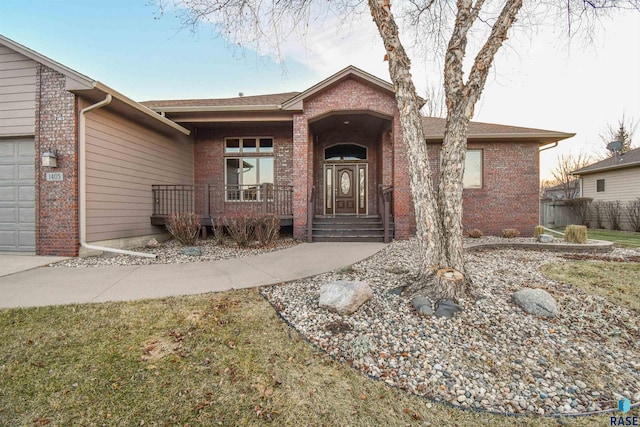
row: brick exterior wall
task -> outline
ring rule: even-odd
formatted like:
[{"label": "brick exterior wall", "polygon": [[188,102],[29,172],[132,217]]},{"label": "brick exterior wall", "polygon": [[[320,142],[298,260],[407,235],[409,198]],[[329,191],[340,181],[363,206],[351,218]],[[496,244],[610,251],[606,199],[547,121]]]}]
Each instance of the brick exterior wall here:
[{"label": "brick exterior wall", "polygon": [[[79,227],[77,139],[77,111],[75,95],[65,90],[65,78],[62,74],[38,63],[36,85],[36,117],[35,138],[36,160],[36,251],[37,255],[77,256],[79,245]],[[41,167],[41,156],[47,149],[57,149],[57,168]],[[59,182],[47,182],[45,177],[46,172],[62,172],[65,180]]]},{"label": "brick exterior wall", "polygon": [[[519,230],[522,236],[532,236],[534,227],[539,223],[539,158],[537,142],[468,142],[468,149],[481,149],[483,161],[483,187],[478,189],[465,189],[463,193],[463,225],[465,230],[478,228],[486,235],[501,235],[501,231],[506,228],[514,228]],[[438,162],[440,146],[430,143],[428,147],[433,173],[439,174]]]},{"label": "brick exterior wall", "polygon": [[[306,240],[307,207],[309,192],[314,184],[314,167],[323,164],[319,158],[321,147],[314,151],[314,136],[310,132],[308,123],[316,118],[327,114],[353,111],[364,112],[370,111],[393,118],[392,142],[384,144],[385,136],[376,138],[375,147],[377,153],[390,154],[391,146],[402,147],[402,141],[395,98],[393,95],[353,78],[347,78],[305,100],[302,113],[294,115],[293,136],[294,198],[294,237]],[[370,201],[369,205],[370,213],[376,202],[371,202],[372,198],[376,198],[377,190],[371,187],[378,184],[394,186],[393,182],[408,183],[408,175],[402,176],[407,170],[397,163],[403,159],[404,152],[399,153],[396,149],[392,163],[386,160],[369,162],[370,191],[369,196]],[[394,211],[400,213],[400,219],[396,218],[396,238],[408,238],[410,229],[410,220],[413,216],[413,208],[410,197],[401,184],[400,191],[394,193]],[[316,197],[319,190],[316,186]],[[377,166],[383,167],[381,172]]]},{"label": "brick exterior wall", "polygon": [[[291,124],[266,124],[251,126],[243,125],[208,128],[198,128],[195,133],[194,156],[194,181],[196,185],[210,184],[215,185],[221,185],[225,184],[224,147],[225,138],[252,137],[274,137],[274,185],[293,185],[293,159],[292,128]],[[232,211],[240,205],[244,210],[247,205],[234,202],[226,202],[226,212]],[[223,195],[216,200],[211,201],[212,205],[224,203]],[[199,198],[197,204],[202,203]],[[235,158],[238,155],[230,155]]]}]

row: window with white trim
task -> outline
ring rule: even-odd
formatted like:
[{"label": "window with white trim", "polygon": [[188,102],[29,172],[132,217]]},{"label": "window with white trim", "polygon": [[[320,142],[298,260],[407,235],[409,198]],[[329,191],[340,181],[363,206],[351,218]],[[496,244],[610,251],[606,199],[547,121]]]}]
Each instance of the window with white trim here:
[{"label": "window with white trim", "polygon": [[274,142],[272,137],[253,137],[249,138],[225,138],[225,169],[226,201],[263,201],[265,187],[268,194],[272,194],[274,182]]}]

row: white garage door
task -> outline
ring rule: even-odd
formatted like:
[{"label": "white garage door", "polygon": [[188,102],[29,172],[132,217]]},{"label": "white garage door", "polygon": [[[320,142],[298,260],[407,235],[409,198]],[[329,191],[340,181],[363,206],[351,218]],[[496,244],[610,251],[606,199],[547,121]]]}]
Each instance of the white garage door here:
[{"label": "white garage door", "polygon": [[35,148],[34,139],[0,139],[0,251],[35,252]]}]

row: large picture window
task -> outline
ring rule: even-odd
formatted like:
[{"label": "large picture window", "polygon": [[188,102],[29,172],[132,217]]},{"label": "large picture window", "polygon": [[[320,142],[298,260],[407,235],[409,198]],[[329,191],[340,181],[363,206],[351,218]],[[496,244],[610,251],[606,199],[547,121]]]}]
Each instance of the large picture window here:
[{"label": "large picture window", "polygon": [[[465,168],[463,176],[463,189],[477,189],[483,187],[483,151],[479,149],[469,149],[466,154],[465,163]],[[440,152],[440,160],[442,160],[442,149]]]},{"label": "large picture window", "polygon": [[265,197],[270,198],[273,192],[274,176],[273,138],[226,138],[225,143],[225,167],[226,201],[261,201]]}]

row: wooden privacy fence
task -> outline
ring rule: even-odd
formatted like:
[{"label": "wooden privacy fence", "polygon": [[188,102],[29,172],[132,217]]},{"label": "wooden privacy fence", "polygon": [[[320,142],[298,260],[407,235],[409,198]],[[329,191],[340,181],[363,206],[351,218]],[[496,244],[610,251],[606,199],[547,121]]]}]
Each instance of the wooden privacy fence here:
[{"label": "wooden privacy fence", "polygon": [[547,228],[562,227],[571,224],[579,224],[580,222],[576,215],[572,211],[568,202],[564,200],[548,199],[540,199],[540,224]]},{"label": "wooden privacy fence", "polygon": [[204,218],[208,218],[237,213],[267,213],[276,215],[281,218],[293,218],[293,187],[269,184],[253,185],[206,185],[152,185],[153,209],[153,217],[164,218],[175,213],[195,213]]}]

